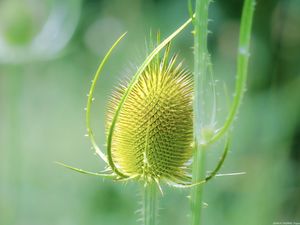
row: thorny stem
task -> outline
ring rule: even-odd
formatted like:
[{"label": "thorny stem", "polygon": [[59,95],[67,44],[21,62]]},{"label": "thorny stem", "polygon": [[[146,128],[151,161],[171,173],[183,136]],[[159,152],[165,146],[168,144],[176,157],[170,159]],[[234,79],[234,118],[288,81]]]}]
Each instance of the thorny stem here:
[{"label": "thorny stem", "polygon": [[85,109],[86,111],[86,122],[87,134],[89,137],[93,147],[95,151],[103,161],[107,163],[108,161],[106,155],[101,151],[96,142],[91,126],[90,117],[91,107],[93,100],[93,95],[96,85],[98,79],[105,64],[113,50],[118,44],[126,34],[127,33],[125,33],[121,35],[108,51],[103,59],[100,64],[92,81],[92,84],[88,94],[87,105]]},{"label": "thorny stem", "polygon": [[[196,183],[205,180],[205,171],[206,151],[206,146],[198,145],[197,149],[195,149],[193,168],[193,172],[192,177],[193,183]],[[194,187],[193,186],[191,193],[191,213],[192,211],[191,219],[192,225],[197,225],[201,224],[201,219],[202,215],[201,213],[203,194],[203,189],[204,185],[198,185]]]},{"label": "thorny stem", "polygon": [[[242,15],[240,30],[237,69],[236,80],[236,84],[233,102],[228,115],[224,124],[210,140],[201,140],[201,128],[205,125],[203,121],[205,119],[204,105],[206,100],[203,93],[209,61],[209,57],[207,49],[207,41],[208,7],[210,0],[196,0],[194,26],[195,26],[194,49],[194,73],[195,91],[194,106],[194,129],[195,149],[192,175],[193,183],[196,183],[203,179],[205,175],[205,165],[206,151],[210,144],[211,144],[223,137],[228,131],[240,107],[246,84],[247,72],[249,56],[249,51],[251,30],[254,10],[255,0],[245,0]],[[197,185],[192,189],[191,198],[192,218],[191,225],[200,225],[202,219],[201,212],[203,193],[203,185]],[[228,148],[226,144],[224,156],[219,163],[215,171],[218,171],[222,165],[227,154]]]},{"label": "thorny stem", "polygon": [[[192,178],[193,184],[205,179],[206,146],[201,145],[201,127],[203,124],[203,119],[204,111],[203,103],[205,102],[203,90],[208,64],[207,39],[208,14],[208,10],[209,0],[196,0],[195,10],[194,27],[194,69],[194,139],[195,145],[193,165],[192,174]],[[192,225],[199,225],[201,222],[201,212],[203,193],[203,185],[198,185],[192,188],[191,197],[191,211],[192,209],[191,221]]]},{"label": "thorny stem", "polygon": [[227,132],[235,118],[241,104],[242,99],[245,91],[247,76],[248,63],[250,54],[249,53],[251,32],[253,17],[255,4],[255,0],[245,0],[243,8],[242,16],[241,20],[239,40],[238,57],[237,64],[236,81],[235,92],[233,102],[228,115],[224,124],[215,135],[207,144],[213,143],[221,138]]},{"label": "thorny stem", "polygon": [[143,212],[143,217],[144,225],[156,225],[157,223],[158,203],[158,193],[157,186],[155,182],[150,182],[143,186],[144,193]]}]

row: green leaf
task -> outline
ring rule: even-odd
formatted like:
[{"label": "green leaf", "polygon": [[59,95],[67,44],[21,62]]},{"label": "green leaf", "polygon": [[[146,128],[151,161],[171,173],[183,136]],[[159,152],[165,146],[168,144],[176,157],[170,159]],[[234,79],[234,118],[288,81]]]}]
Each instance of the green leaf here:
[{"label": "green leaf", "polygon": [[116,47],[126,34],[127,33],[124,33],[118,38],[106,54],[100,64],[96,72],[92,81],[92,84],[89,91],[88,96],[86,110],[86,120],[87,134],[97,155],[101,157],[107,164],[107,158],[105,154],[101,151],[96,142],[91,126],[90,119],[90,115],[91,107],[93,100],[93,95],[96,85],[98,79],[101,73],[103,68],[111,54],[114,48]]},{"label": "green leaf", "polygon": [[116,178],[116,176],[112,174],[104,174],[93,172],[87,171],[77,168],[71,166],[60,162],[53,162],[59,165],[69,169],[75,171],[79,173],[90,175],[101,177],[108,178]]}]

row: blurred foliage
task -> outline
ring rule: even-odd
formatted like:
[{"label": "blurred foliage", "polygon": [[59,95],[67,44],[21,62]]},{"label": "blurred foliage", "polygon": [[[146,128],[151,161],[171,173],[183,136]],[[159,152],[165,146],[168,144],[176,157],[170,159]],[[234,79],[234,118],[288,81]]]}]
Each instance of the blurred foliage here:
[{"label": "blurred foliage", "polygon": [[[108,48],[122,32],[129,31],[128,36],[113,55],[105,70],[97,91],[93,115],[94,125],[99,142],[104,146],[105,142],[104,122],[107,100],[114,86],[123,78],[132,74],[147,52],[145,40],[149,40],[150,28],[154,31],[160,30],[164,38],[188,17],[187,2],[180,0],[86,0],[80,1],[30,0],[1,0],[0,5],[0,225],[36,225],[127,224],[137,224],[140,193],[140,187],[130,182],[126,184],[99,180],[95,178],[76,174],[55,165],[52,161],[62,161],[85,169],[97,171],[102,170],[104,165],[89,149],[90,143],[84,136],[84,108],[90,81],[100,59]],[[217,178],[205,187],[205,200],[208,205],[204,211],[205,224],[257,225],[278,222],[300,222],[300,75],[300,2],[296,0],[257,0],[247,93],[233,131],[233,147],[221,173],[245,171],[247,175]],[[224,118],[226,108],[223,85],[224,81],[230,94],[234,85],[235,57],[242,0],[216,1],[211,5],[210,17],[214,20],[210,23],[209,47],[213,55],[216,77],[220,81],[218,85],[220,108],[220,119]],[[189,206],[187,199],[188,191],[164,187],[165,194],[162,199],[160,216],[161,224],[187,225]],[[174,45],[187,67],[192,68],[192,35],[187,31],[177,39]],[[209,152],[209,167],[213,168],[222,146],[217,144],[215,149]],[[42,31],[46,32],[36,45],[37,37]]]}]

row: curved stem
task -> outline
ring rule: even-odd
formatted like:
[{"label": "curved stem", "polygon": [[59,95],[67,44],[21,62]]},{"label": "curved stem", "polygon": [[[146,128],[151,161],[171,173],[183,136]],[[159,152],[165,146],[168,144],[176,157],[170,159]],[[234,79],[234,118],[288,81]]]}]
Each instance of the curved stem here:
[{"label": "curved stem", "polygon": [[91,107],[93,100],[93,95],[96,85],[98,79],[106,62],[111,54],[113,50],[123,38],[126,34],[125,32],[124,34],[122,34],[112,46],[106,54],[102,61],[101,62],[92,81],[92,84],[89,91],[88,96],[86,110],[86,120],[87,134],[89,137],[93,147],[98,155],[107,163],[107,158],[105,154],[101,151],[96,142],[91,126],[90,119],[90,115]]},{"label": "curved stem", "polygon": [[205,178],[205,182],[207,182],[216,176],[218,172],[221,168],[223,165],[228,153],[230,142],[229,138],[227,138],[223,152],[221,157],[220,158],[218,163],[214,170]]},{"label": "curved stem", "polygon": [[[220,175],[217,174],[223,165],[228,153],[230,141],[228,136],[225,143],[225,146],[222,154],[217,164],[210,174],[207,176],[202,180],[195,183],[195,182],[190,183],[192,184],[186,184],[182,186],[179,187],[182,188],[190,188],[198,186],[203,185],[215,177]],[[192,165],[196,168],[193,169],[196,171],[201,171],[198,166],[202,164],[196,164],[196,163]],[[205,145],[201,145],[202,147],[200,152],[201,152],[205,151],[207,146]],[[203,165],[205,162],[205,158],[196,154],[196,157],[198,157],[202,159],[203,161],[202,160]],[[240,174],[242,173],[232,173],[228,175],[233,175]],[[197,199],[197,193],[195,192],[193,197],[196,197]],[[192,205],[192,207],[198,207],[198,206]],[[201,176],[204,176],[204,174],[201,174]],[[199,204],[199,208],[200,206],[201,208],[201,204]]]},{"label": "curved stem", "polygon": [[143,211],[143,215],[144,225],[156,225],[157,223],[158,203],[158,194],[157,187],[154,181],[149,183],[148,183],[144,186],[144,194]]},{"label": "curved stem", "polygon": [[248,62],[250,54],[249,55],[250,42],[251,32],[253,17],[255,2],[255,0],[245,0],[243,8],[242,16],[241,21],[239,41],[238,56],[235,92],[233,102],[228,116],[227,117],[224,124],[221,129],[217,132],[207,144],[213,143],[223,136],[227,132],[231,125],[236,115],[241,104],[242,99],[245,91],[247,76]]}]

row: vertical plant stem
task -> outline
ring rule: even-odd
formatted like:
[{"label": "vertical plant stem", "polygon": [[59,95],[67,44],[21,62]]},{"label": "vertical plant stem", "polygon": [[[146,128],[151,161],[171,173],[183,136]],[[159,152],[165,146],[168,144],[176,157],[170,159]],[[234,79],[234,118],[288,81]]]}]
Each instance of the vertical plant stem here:
[{"label": "vertical plant stem", "polygon": [[204,125],[205,121],[205,96],[204,92],[205,88],[205,82],[207,75],[208,62],[209,58],[207,47],[208,23],[208,7],[210,0],[196,0],[194,26],[194,85],[195,97],[194,102],[195,118],[194,116],[195,122],[195,137],[200,138],[201,127]]},{"label": "vertical plant stem", "polygon": [[[191,214],[192,225],[200,225],[201,223],[202,215],[201,211],[202,207],[203,191],[204,185],[198,185],[192,188],[191,197],[191,208],[192,216]],[[206,149],[204,146],[198,145],[198,146],[194,155],[193,172],[192,177],[193,183],[196,183],[201,181],[205,179],[205,167],[206,153]]]},{"label": "vertical plant stem", "polygon": [[[205,101],[204,96],[204,84],[206,76],[208,63],[207,41],[207,37],[208,31],[207,32],[208,20],[208,10],[209,0],[196,0],[195,8],[194,29],[195,33],[194,40],[194,139],[195,145],[194,158],[192,172],[192,178],[193,184],[205,179],[205,171],[206,151],[206,147],[203,145],[201,145],[201,128],[204,124],[203,118],[205,118],[204,105]],[[203,185],[198,185],[192,188],[191,197],[191,221],[192,225],[200,225],[202,217],[201,213],[203,194]]]},{"label": "vertical plant stem", "polygon": [[151,182],[144,186],[144,201],[143,206],[144,208],[143,213],[144,225],[156,225],[157,223],[158,202],[157,189],[157,188],[155,182]]}]

